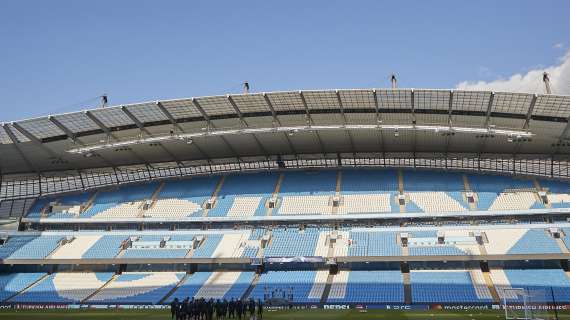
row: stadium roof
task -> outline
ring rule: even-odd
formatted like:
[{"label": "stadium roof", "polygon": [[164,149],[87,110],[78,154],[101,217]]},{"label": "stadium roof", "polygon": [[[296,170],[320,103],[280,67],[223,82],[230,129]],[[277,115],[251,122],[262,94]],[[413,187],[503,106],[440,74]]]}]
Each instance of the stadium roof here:
[{"label": "stadium roof", "polygon": [[5,123],[0,126],[0,169],[3,174],[32,173],[144,164],[201,160],[209,161],[227,158],[242,159],[250,157],[274,157],[278,155],[366,153],[448,153],[549,155],[567,159],[570,154],[570,96],[480,91],[405,89],[355,89],[256,93],[156,101],[103,108]]}]

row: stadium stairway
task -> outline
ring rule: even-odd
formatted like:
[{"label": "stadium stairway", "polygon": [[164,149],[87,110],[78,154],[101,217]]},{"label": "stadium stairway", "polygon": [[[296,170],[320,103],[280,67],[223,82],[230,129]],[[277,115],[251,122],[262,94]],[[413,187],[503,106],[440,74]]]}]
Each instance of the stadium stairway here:
[{"label": "stadium stairway", "polygon": [[493,302],[498,303],[500,303],[500,298],[496,289],[492,281],[489,271],[488,270],[482,272],[486,284],[493,298]]},{"label": "stadium stairway", "polygon": [[190,275],[191,274],[187,272],[173,288],[160,300],[158,304],[165,304],[165,303],[178,289],[182,284],[184,284]]},{"label": "stadium stairway", "polygon": [[404,303],[409,304],[413,303],[412,302],[412,293],[411,280],[409,267],[406,263],[401,263],[400,267],[402,274],[404,290]]},{"label": "stadium stairway", "polygon": [[[226,176],[225,175],[220,177],[222,178],[219,180],[217,185],[210,199],[214,204],[214,206],[216,205],[216,201],[225,180]],[[209,209],[205,209],[204,211],[203,209],[203,217],[207,217],[209,212]]]},{"label": "stadium stairway", "polygon": [[570,253],[570,251],[564,242],[562,238],[553,238],[557,244],[561,251],[561,252],[566,253]]},{"label": "stadium stairway", "polygon": [[334,275],[329,272],[321,298],[320,302],[321,304],[325,304],[328,299],[329,294],[331,290],[332,283],[333,281]]},{"label": "stadium stairway", "polygon": [[258,273],[256,273],[252,281],[249,286],[245,291],[241,298],[242,299],[247,299],[250,295],[253,290],[257,284],[260,278],[260,274]]},{"label": "stadium stairway", "polygon": [[[154,206],[160,194],[166,183],[163,181],[162,181],[157,188],[153,193],[150,199],[150,204],[149,208],[155,207]],[[143,212],[141,212],[141,214],[145,213]],[[142,218],[142,214],[141,216]]]},{"label": "stadium stairway", "polygon": [[83,304],[97,294],[111,283],[116,280],[119,276],[118,274],[114,274],[112,277],[99,288],[90,294],[82,300],[81,301],[80,303]]},{"label": "stadium stairway", "polygon": [[4,303],[10,301],[10,300],[19,295],[23,293],[24,293],[37,285],[50,276],[49,274],[44,274],[43,276],[39,278],[35,281],[31,283],[26,287],[20,291],[15,293],[4,300],[1,302]]},{"label": "stadium stairway", "polygon": [[[284,175],[285,174],[281,173],[278,179],[274,190],[271,196],[271,199],[277,199],[278,196],[281,188],[282,183],[284,179]],[[270,208],[268,207],[266,215],[269,216],[271,216],[274,208]]]},{"label": "stadium stairway", "polygon": [[[532,179],[535,187],[538,193],[539,192],[543,190],[538,179],[534,178]],[[541,198],[539,201],[548,209],[552,208],[552,206],[550,202],[543,202]]]},{"label": "stadium stairway", "polygon": [[[466,192],[472,192],[471,188],[467,175],[463,174],[462,177],[464,188]],[[469,205],[469,209],[474,211],[477,210],[476,203],[474,202],[470,202],[465,199],[466,201]]]},{"label": "stadium stairway", "polygon": [[[403,171],[400,169],[398,169],[398,186],[399,194],[402,195],[404,194],[404,182]],[[399,207],[399,209],[400,213],[404,213],[406,212],[405,207],[405,203],[404,205],[400,204]],[[398,199],[396,199],[396,203],[398,203]]]},{"label": "stadium stairway", "polygon": [[96,199],[99,194],[100,190],[96,190],[91,196],[88,200],[84,205],[83,208],[80,213],[79,217],[81,217],[81,213],[82,214],[90,209],[93,205]]},{"label": "stadium stairway", "polygon": [[[336,184],[335,193],[334,197],[336,197],[340,199],[341,195],[342,175],[342,171],[338,170],[340,171],[337,171]],[[332,207],[332,209],[331,214],[335,215],[338,214],[339,208],[339,207],[333,205],[332,200],[330,204]]]},{"label": "stadium stairway", "polygon": [[63,245],[62,243],[63,241],[64,240],[60,239],[56,247],[45,256],[44,259],[50,259],[54,253],[58,251]]}]

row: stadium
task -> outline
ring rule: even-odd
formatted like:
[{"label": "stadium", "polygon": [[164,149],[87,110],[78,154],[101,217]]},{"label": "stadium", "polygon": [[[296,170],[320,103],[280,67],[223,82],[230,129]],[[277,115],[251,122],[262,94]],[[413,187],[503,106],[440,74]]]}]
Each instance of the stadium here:
[{"label": "stadium", "polygon": [[570,223],[570,96],[481,91],[393,89],[330,90],[235,94],[101,107],[88,110],[5,123],[0,128],[1,179],[0,212],[2,218],[0,298],[5,309],[57,308],[138,309],[168,308],[175,299],[191,298],[218,301],[259,300],[267,310],[294,309],[424,311],[428,310],[495,311],[492,316],[546,318],[557,316],[570,306]]}]

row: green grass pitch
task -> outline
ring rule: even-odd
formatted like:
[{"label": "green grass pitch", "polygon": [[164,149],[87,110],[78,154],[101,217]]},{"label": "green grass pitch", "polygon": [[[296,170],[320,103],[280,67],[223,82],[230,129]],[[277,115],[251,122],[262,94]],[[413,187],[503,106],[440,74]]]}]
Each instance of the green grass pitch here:
[{"label": "green grass pitch", "polygon": [[[504,314],[499,311],[441,311],[437,310],[429,311],[401,311],[369,310],[365,313],[358,310],[345,310],[341,311],[331,310],[294,310],[290,311],[265,311],[263,320],[303,320],[301,319],[332,320],[371,319],[388,319],[392,320],[405,319],[423,320],[424,319],[441,319],[445,320],[466,319],[486,320],[489,319],[504,319]],[[0,319],[26,320],[31,319],[63,320],[68,319],[89,319],[93,320],[98,319],[123,319],[127,320],[142,319],[147,320],[170,319],[170,312],[166,310],[16,310],[0,310]],[[570,313],[567,312],[559,314],[559,319],[570,319]]]}]

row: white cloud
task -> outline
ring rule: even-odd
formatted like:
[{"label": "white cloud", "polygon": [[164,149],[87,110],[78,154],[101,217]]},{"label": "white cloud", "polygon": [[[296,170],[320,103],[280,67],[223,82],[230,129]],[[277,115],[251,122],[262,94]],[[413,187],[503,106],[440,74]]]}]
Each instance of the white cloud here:
[{"label": "white cloud", "polygon": [[531,70],[523,74],[515,74],[506,79],[499,79],[491,81],[465,81],[456,85],[457,89],[466,90],[483,90],[502,91],[517,92],[540,93],[545,93],[545,89],[542,80],[542,76],[545,71],[549,73],[552,91],[555,94],[570,95],[570,52],[560,59],[559,64],[549,67]]},{"label": "white cloud", "polygon": [[555,46],[552,46],[556,49],[562,49],[564,48],[564,44],[560,42],[553,45]]}]

